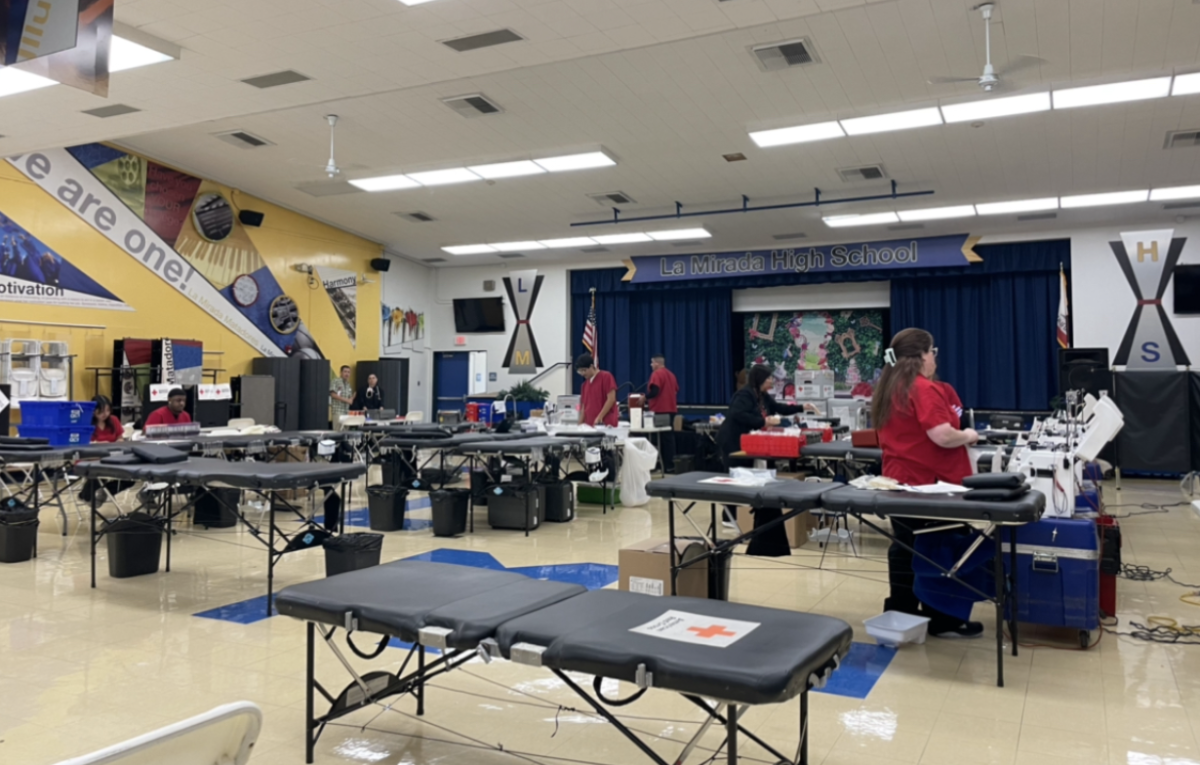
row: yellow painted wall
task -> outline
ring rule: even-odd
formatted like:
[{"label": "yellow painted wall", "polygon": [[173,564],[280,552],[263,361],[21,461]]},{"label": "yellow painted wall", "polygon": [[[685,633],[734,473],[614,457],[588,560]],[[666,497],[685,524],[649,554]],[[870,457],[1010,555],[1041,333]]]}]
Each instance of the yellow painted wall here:
[{"label": "yellow painted wall", "polygon": [[[222,368],[218,382],[250,371],[251,360],[258,355],[249,345],[109,240],[6,162],[0,162],[0,211],[136,310],[128,311],[55,307],[0,301],[0,337],[68,341],[75,358],[75,399],[91,398],[96,392],[93,373],[85,371],[87,367],[112,365],[112,341],[126,337],[192,339],[203,341],[205,367]],[[245,230],[285,292],[297,302],[303,320],[333,367],[379,357],[379,333],[380,275],[371,277],[377,283],[358,286],[357,348],[353,347],[320,281],[291,268],[298,263],[370,274],[369,261],[382,255],[382,246],[237,191],[220,187],[236,208],[265,212],[264,226]],[[98,325],[94,328],[19,325],[13,321]],[[109,385],[102,381],[100,392],[110,395]]]}]

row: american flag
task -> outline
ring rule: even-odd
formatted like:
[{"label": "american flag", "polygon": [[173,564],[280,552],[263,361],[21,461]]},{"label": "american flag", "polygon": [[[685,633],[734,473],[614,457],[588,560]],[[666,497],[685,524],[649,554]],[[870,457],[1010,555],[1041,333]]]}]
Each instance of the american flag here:
[{"label": "american flag", "polygon": [[1065,274],[1060,265],[1060,298],[1056,332],[1059,345],[1063,348],[1067,348],[1071,347],[1068,321],[1069,310],[1068,295],[1068,289]]},{"label": "american flag", "polygon": [[597,334],[595,302],[595,294],[592,290],[592,300],[585,326],[582,339],[583,344],[592,355],[594,361],[597,357],[596,348],[596,338]]}]

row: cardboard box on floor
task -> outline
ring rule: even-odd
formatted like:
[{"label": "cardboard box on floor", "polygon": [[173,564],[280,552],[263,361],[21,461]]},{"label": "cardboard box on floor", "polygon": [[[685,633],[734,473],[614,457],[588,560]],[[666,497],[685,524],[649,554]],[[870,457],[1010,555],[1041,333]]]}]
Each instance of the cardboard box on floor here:
[{"label": "cardboard box on floor", "polygon": [[[650,539],[619,550],[619,589],[653,595],[670,595],[671,564],[669,550],[669,541],[662,539]],[[706,598],[708,593],[708,562],[705,560],[680,571],[677,582],[677,592],[679,596]],[[676,538],[677,551],[682,554],[689,544],[696,544],[694,540]]]}]

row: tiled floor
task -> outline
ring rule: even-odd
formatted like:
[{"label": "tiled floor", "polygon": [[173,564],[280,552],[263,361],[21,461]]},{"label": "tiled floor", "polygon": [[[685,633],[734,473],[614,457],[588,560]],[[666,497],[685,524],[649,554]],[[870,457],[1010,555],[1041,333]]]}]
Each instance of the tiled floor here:
[{"label": "tiled floor", "polygon": [[[89,589],[86,533],[72,516],[64,538],[55,515],[43,514],[37,561],[0,566],[0,764],[41,765],[98,748],[231,701],[248,699],[262,706],[267,720],[251,765],[300,765],[303,761],[304,627],[280,616],[241,622],[195,615],[264,594],[266,555],[244,530],[190,531],[176,539],[172,573],[121,580],[109,579],[101,549],[99,589]],[[864,698],[820,693],[812,698],[810,762],[831,765],[989,763],[1016,764],[1088,762],[1116,765],[1197,765],[1200,761],[1200,646],[1151,645],[1107,634],[1090,652],[1029,647],[1006,659],[1007,688],[996,688],[993,641],[938,641],[900,648]],[[356,713],[327,730],[317,747],[317,763],[479,763],[534,763],[630,763],[645,759],[634,747],[591,713],[552,674],[500,662],[474,663],[435,682],[424,719],[414,718],[410,701]],[[479,512],[475,535],[453,540],[435,539],[425,527],[386,535],[383,558],[390,560],[446,548],[487,553],[508,568],[574,563],[615,564],[620,546],[665,534],[665,508],[656,504],[604,514],[585,506],[571,525],[547,525],[530,536],[489,530]],[[885,592],[881,541],[869,534],[859,541],[863,559],[832,553],[818,572],[816,552],[805,547],[785,562],[737,557],[731,596],[736,601],[840,616],[856,627],[856,640],[869,644],[860,622],[878,612]],[[1200,517],[1189,506],[1123,520],[1125,560],[1159,569],[1170,567],[1182,581],[1200,582]],[[646,735],[671,758],[696,729],[699,716],[691,705],[666,693],[651,692],[619,712],[629,725]],[[1167,582],[1120,582],[1121,624],[1159,614],[1186,623],[1200,623],[1200,610],[1179,600],[1185,589]],[[789,754],[796,746],[798,710],[794,703],[750,711],[746,724]],[[277,587],[323,576],[322,553],[312,551],[286,556],[277,570]],[[1109,503],[1172,502],[1180,498],[1172,483],[1126,482],[1125,492],[1108,491]],[[317,672],[336,678],[339,667],[321,652]],[[744,762],[770,763],[764,751],[746,745]],[[993,632],[991,611],[981,607],[976,614]],[[405,652],[391,648],[385,656],[398,665]],[[699,764],[714,754],[710,749],[689,760]],[[702,745],[716,746],[717,735],[710,731]]]}]

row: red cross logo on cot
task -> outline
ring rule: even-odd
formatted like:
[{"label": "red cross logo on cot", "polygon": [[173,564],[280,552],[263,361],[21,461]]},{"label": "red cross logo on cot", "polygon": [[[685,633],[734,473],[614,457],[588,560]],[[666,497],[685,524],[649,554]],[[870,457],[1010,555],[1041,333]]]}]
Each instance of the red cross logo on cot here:
[{"label": "red cross logo on cot", "polygon": [[697,614],[673,610],[668,610],[662,615],[645,624],[632,628],[630,632],[657,638],[717,648],[725,648],[743,639],[759,627],[760,623],[720,618],[720,616]]}]

